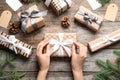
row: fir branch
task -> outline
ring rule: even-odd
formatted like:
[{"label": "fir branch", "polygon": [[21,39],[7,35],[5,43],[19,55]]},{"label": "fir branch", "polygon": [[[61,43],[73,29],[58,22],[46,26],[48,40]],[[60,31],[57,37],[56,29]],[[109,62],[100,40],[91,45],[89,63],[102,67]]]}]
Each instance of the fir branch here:
[{"label": "fir branch", "polygon": [[[21,80],[22,78],[23,76],[24,78],[25,73],[20,73],[15,70],[14,70],[11,72],[6,72],[4,68],[8,65],[12,65],[13,67],[13,65],[15,62],[14,63],[15,57],[11,55],[13,54],[11,54],[5,52],[2,52],[2,54],[4,54],[6,53],[6,55],[6,59],[1,61],[0,62],[0,80]],[[1,50],[0,52],[1,54]]]},{"label": "fir branch", "polygon": [[115,50],[114,52],[118,57],[116,61],[117,66],[120,71],[120,50]]},{"label": "fir branch", "polygon": [[42,0],[30,0],[31,3],[36,2],[40,2]]},{"label": "fir branch", "polygon": [[0,56],[2,56],[2,53],[0,51]]},{"label": "fir branch", "polygon": [[36,2],[38,3],[39,2],[43,0],[20,0],[21,2],[26,4]]},{"label": "fir branch", "polygon": [[0,63],[0,67],[1,69],[6,66],[7,62],[8,61],[4,60]]},{"label": "fir branch", "polygon": [[9,65],[14,65],[15,61],[14,63],[15,57],[11,57],[13,56],[9,54],[9,53],[7,54],[6,55],[6,59],[7,63],[11,64]]},{"label": "fir branch", "polygon": [[120,50],[115,50],[114,52],[119,58],[120,56]]},{"label": "fir branch", "polygon": [[110,2],[110,0],[97,0],[103,7],[105,4]]},{"label": "fir branch", "polygon": [[117,64],[118,69],[120,70],[120,58],[118,58],[116,62]]},{"label": "fir branch", "polygon": [[96,62],[99,66],[103,67],[103,70],[100,71],[94,74],[95,79],[98,80],[120,80],[120,50],[115,50],[114,52],[118,57],[116,63],[117,64],[113,64],[108,60],[106,60],[106,62],[99,60],[96,61]]},{"label": "fir branch", "polygon": [[100,66],[104,68],[109,68],[105,65],[107,64],[101,60],[97,60],[96,63]]},{"label": "fir branch", "polygon": [[108,67],[113,70],[116,70],[117,72],[117,68],[118,69],[116,65],[112,64],[108,59],[106,62]]},{"label": "fir branch", "polygon": [[97,74],[94,75],[94,77],[98,80],[105,80],[105,79],[101,77],[101,75],[97,73]]}]

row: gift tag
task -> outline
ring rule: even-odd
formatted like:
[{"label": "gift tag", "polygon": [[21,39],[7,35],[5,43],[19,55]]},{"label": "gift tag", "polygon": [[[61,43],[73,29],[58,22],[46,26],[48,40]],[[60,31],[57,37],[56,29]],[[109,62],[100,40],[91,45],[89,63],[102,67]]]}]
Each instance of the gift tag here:
[{"label": "gift tag", "polygon": [[10,11],[6,10],[4,11],[3,11],[0,17],[0,26],[2,27],[7,28],[12,16],[12,13]]},{"label": "gift tag", "polygon": [[18,0],[6,0],[6,3],[15,11],[19,9],[22,5],[22,3]]},{"label": "gift tag", "polygon": [[87,0],[90,5],[91,6],[93,10],[95,10],[101,7],[102,5],[96,0]]},{"label": "gift tag", "polygon": [[118,11],[118,6],[115,4],[110,4],[107,9],[105,16],[105,18],[106,20],[115,21],[116,16]]}]

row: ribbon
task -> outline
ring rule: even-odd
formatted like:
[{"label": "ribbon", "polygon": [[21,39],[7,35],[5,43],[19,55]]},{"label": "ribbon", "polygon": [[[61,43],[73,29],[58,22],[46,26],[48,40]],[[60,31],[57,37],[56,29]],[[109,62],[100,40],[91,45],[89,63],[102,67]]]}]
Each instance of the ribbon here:
[{"label": "ribbon", "polygon": [[8,38],[4,36],[0,35],[0,41],[1,39],[4,43],[8,44],[12,44],[11,45],[9,48],[9,49],[14,50],[17,55],[18,53],[16,48],[20,48],[19,49],[24,51],[25,53],[30,54],[31,54],[31,52],[32,50],[27,48],[23,46],[21,45],[23,44],[17,43],[16,42],[17,40],[14,35],[10,35]]},{"label": "ribbon", "polygon": [[96,17],[93,15],[84,11],[85,10],[79,9],[77,13],[83,16],[86,24],[90,23],[90,25],[93,21],[94,22],[100,25],[102,21],[99,20],[98,17]]},{"label": "ribbon", "polygon": [[109,44],[113,43],[111,42],[116,42],[118,39],[115,38],[120,37],[120,34],[118,34],[112,37],[110,37],[107,35],[104,36],[102,41],[101,42],[94,44],[96,45],[91,46],[91,48],[94,48],[102,44],[104,44],[108,42],[109,40],[110,43]]},{"label": "ribbon", "polygon": [[25,30],[27,23],[27,22],[30,17],[31,26],[32,24],[33,28],[35,28],[36,30],[37,26],[35,23],[34,19],[37,18],[42,17],[47,15],[47,10],[41,12],[37,9],[35,9],[30,13],[29,14],[29,10],[24,10],[26,11],[22,12],[21,17],[21,23],[22,27],[21,28],[24,33],[26,29]]},{"label": "ribbon", "polygon": [[[63,9],[64,5],[68,6],[64,9],[63,10],[62,8],[63,12],[69,7],[72,5],[72,0],[59,0],[60,5]],[[52,1],[55,1],[53,0],[46,0],[45,3],[46,6],[49,7]]]},{"label": "ribbon", "polygon": [[54,40],[56,39],[51,39],[50,42],[51,47],[52,46],[51,50],[51,54],[52,54],[57,51],[58,51],[58,55],[60,56],[64,56],[64,50],[70,58],[71,54],[71,50],[70,47],[72,46],[73,42],[73,40],[72,39],[68,39],[64,41],[63,42],[64,33],[60,33],[58,34],[59,40],[60,41]]}]

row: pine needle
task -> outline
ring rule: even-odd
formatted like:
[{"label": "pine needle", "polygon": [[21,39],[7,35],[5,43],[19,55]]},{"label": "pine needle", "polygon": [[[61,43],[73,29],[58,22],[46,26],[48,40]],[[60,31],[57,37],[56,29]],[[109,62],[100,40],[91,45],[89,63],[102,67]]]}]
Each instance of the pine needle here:
[{"label": "pine needle", "polygon": [[103,70],[99,71],[98,72],[94,74],[95,79],[98,80],[120,80],[120,50],[115,50],[114,52],[118,57],[116,63],[117,64],[113,64],[109,61],[111,60],[106,60],[106,62],[105,62],[101,60],[97,60],[96,62],[99,66],[103,67]]},{"label": "pine needle", "polygon": [[116,65],[112,64],[108,59],[106,62],[108,67],[113,70],[117,70],[118,69]]},{"label": "pine needle", "polygon": [[0,51],[1,55],[6,53],[6,59],[1,61],[0,62],[0,80],[22,80],[22,77],[26,76],[25,75],[25,73],[20,73],[15,70],[14,70],[11,72],[7,72],[5,71],[5,67],[8,65],[12,65],[14,68],[14,65],[15,61],[14,63],[15,58],[16,57],[12,56],[12,54],[4,52],[1,53],[1,51]]},{"label": "pine needle", "polygon": [[99,3],[103,6],[107,3],[111,2],[109,1],[111,0],[98,0]]},{"label": "pine needle", "polygon": [[97,60],[96,63],[100,66],[104,68],[109,68],[105,65],[107,64],[101,60]]},{"label": "pine needle", "polygon": [[40,2],[42,0],[30,0],[31,3],[36,2]]},{"label": "pine needle", "polygon": [[114,52],[119,58],[120,56],[120,50],[115,50]]}]

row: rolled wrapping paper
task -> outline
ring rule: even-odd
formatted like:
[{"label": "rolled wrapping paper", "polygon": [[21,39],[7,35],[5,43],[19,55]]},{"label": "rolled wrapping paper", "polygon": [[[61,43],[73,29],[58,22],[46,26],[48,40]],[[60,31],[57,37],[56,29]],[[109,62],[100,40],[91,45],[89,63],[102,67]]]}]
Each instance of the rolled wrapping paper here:
[{"label": "rolled wrapping paper", "polygon": [[0,32],[0,44],[7,48],[9,48],[11,50],[15,51],[16,54],[18,54],[18,53],[22,55],[27,58],[32,54],[32,46],[29,45],[17,39],[16,39],[14,35],[9,35],[9,36],[6,34],[2,32]]},{"label": "rolled wrapping paper", "polygon": [[21,13],[21,28],[24,33],[29,33],[45,25],[44,20],[42,17],[47,15],[47,10],[43,11],[39,11],[36,7],[38,6],[34,6],[30,7],[30,8],[26,10]]},{"label": "rolled wrapping paper", "polygon": [[94,52],[100,49],[112,44],[120,40],[120,29],[118,30],[117,30],[109,34],[94,40],[89,42],[88,45],[92,53],[93,52]]},{"label": "rolled wrapping paper", "polygon": [[48,39],[51,46],[51,55],[55,57],[71,57],[71,50],[73,42],[74,41],[76,41],[76,34],[74,33],[48,33],[45,35],[45,39]]},{"label": "rolled wrapping paper", "polygon": [[71,3],[72,5],[72,0],[46,0],[45,3],[45,4],[47,7],[51,6],[55,12],[59,15],[63,12],[67,10],[69,7],[70,9]]},{"label": "rolled wrapping paper", "polygon": [[89,28],[94,31],[97,31],[99,28],[103,20],[104,19],[100,16],[96,14],[91,12],[91,11],[86,8],[82,6],[80,6],[79,10],[77,12],[74,17],[75,19],[76,20],[85,25]]}]

